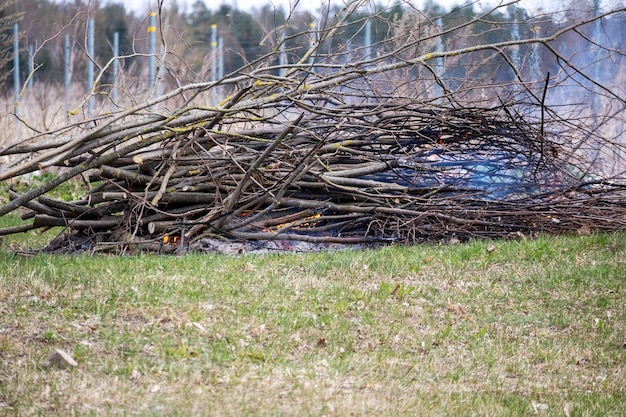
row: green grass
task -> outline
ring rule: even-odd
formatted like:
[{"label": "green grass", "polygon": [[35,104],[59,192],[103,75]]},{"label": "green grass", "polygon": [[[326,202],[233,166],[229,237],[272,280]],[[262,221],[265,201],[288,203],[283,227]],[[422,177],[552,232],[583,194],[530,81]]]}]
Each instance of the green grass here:
[{"label": "green grass", "polygon": [[[0,252],[0,415],[129,415],[162,416],[217,415],[521,416],[622,416],[626,407],[626,266],[626,234],[611,234],[582,237],[552,237],[506,242],[477,241],[455,246],[425,245],[327,253],[231,257],[207,254],[172,256],[15,256],[5,246]],[[68,370],[46,369],[39,365],[53,348],[63,348],[77,360],[78,368]],[[30,235],[11,237],[13,243],[45,242],[46,236]],[[6,225],[16,220],[6,216],[0,219]]]}]

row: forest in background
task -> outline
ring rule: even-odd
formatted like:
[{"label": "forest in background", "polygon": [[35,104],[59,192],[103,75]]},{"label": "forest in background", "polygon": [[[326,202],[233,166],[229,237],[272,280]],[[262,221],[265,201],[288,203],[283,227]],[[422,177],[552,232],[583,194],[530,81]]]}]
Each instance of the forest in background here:
[{"label": "forest in background", "polygon": [[[34,52],[34,82],[62,84],[64,71],[64,38],[67,33],[71,38],[71,70],[73,81],[84,79],[88,58],[86,51],[86,21],[92,17],[95,23],[95,63],[101,69],[113,56],[113,33],[119,33],[120,64],[123,71],[145,79],[148,49],[148,16],[138,15],[126,9],[123,3],[94,1],[54,2],[47,0],[3,0],[0,14],[3,30],[0,40],[4,69],[4,93],[11,91],[10,82],[13,66],[13,21],[20,24],[20,80],[26,80],[29,74],[29,46]],[[323,30],[339,11],[339,6],[329,5],[316,16],[307,11],[297,12],[274,7],[269,3],[249,11],[239,10],[223,3],[213,11],[203,1],[196,1],[187,12],[174,4],[159,9],[157,31],[167,73],[162,79],[183,83],[207,81],[211,66],[211,25],[217,25],[217,34],[223,41],[224,52],[222,74],[230,74],[236,71],[246,72],[246,65],[273,52],[283,36],[289,63],[297,62],[310,46],[311,34]],[[411,26],[442,33],[436,43],[424,41],[424,47],[448,50],[511,40],[537,37],[594,15],[593,1],[577,0],[563,7],[564,12],[531,15],[526,10],[513,5],[495,10],[484,21],[474,21],[482,11],[470,5],[447,10],[432,1],[420,10],[415,10],[407,3],[399,2],[390,7],[379,4],[358,10],[351,15],[340,32],[319,48],[319,55],[349,48],[362,58],[364,53],[383,54],[385,46],[390,44],[399,31]],[[494,81],[503,81],[516,77],[512,70],[498,70],[505,63],[502,57],[486,52],[448,59],[441,65],[451,89],[469,76],[483,80],[485,76],[494,77]],[[543,45],[520,45],[516,50],[530,78],[543,79],[549,72],[556,74],[560,64],[551,51]],[[590,72],[599,70],[591,68],[591,62],[599,58],[580,41],[593,38],[593,24],[580,29],[579,37],[573,34],[561,37],[554,42],[554,47],[582,63]],[[622,13],[602,20],[602,42],[616,48],[624,43],[626,18]],[[602,64],[603,80],[621,65],[622,56],[618,54]],[[366,33],[364,19],[371,19],[371,31]],[[404,52],[409,58],[419,52],[413,48]],[[467,22],[474,22],[462,31],[457,29]],[[455,27],[456,31],[446,34],[446,29]],[[102,81],[108,81],[106,72]]]}]

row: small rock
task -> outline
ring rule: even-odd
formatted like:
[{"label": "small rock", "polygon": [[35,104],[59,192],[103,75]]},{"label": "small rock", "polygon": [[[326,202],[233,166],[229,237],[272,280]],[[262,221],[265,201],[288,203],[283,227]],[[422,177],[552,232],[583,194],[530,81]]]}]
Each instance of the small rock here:
[{"label": "small rock", "polygon": [[60,349],[54,349],[42,363],[42,367],[47,368],[54,367],[59,369],[63,369],[69,367],[76,367],[78,364],[69,354],[64,351]]}]

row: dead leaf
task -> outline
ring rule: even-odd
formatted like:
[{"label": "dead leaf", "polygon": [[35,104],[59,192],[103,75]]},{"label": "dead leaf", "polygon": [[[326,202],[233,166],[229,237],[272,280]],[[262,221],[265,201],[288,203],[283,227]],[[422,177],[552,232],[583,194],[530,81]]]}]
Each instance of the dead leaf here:
[{"label": "dead leaf", "polygon": [[193,327],[202,332],[206,332],[206,328],[201,324],[197,322],[187,322],[186,324],[185,322],[185,327],[189,328]]},{"label": "dead leaf", "polygon": [[580,252],[578,252],[576,256],[575,263],[577,265],[581,265],[585,262],[584,261],[581,255],[580,256]]},{"label": "dead leaf", "polygon": [[591,351],[585,350],[580,353],[580,355],[576,361],[576,365],[581,366],[582,366],[593,363],[593,354]]},{"label": "dead leaf", "polygon": [[531,403],[534,413],[537,414],[545,412],[549,410],[549,406],[546,404],[533,401]]},{"label": "dead leaf", "polygon": [[587,236],[591,234],[591,229],[589,225],[588,224],[584,224],[579,228],[576,230],[577,234],[581,236]]},{"label": "dead leaf", "polygon": [[256,271],[256,268],[254,264],[250,263],[246,263],[243,268],[244,272],[252,272]]},{"label": "dead leaf", "polygon": [[447,307],[447,311],[451,313],[453,313],[464,319],[468,319],[465,311],[463,307],[459,304],[449,304]]},{"label": "dead leaf", "polygon": [[393,290],[392,289],[391,296],[395,296],[398,292],[400,288],[400,286],[398,283]]},{"label": "dead leaf", "polygon": [[262,335],[261,334],[265,332],[265,326],[263,323],[262,325],[253,327],[250,331],[250,336],[254,338],[257,338]]}]

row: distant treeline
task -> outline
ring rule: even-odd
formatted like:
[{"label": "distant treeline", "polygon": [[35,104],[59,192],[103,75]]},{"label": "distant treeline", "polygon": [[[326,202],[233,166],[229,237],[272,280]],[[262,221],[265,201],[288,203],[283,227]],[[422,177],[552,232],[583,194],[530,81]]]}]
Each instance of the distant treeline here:
[{"label": "distant treeline", "polygon": [[[197,0],[188,11],[180,9],[175,2],[159,11],[157,28],[160,50],[164,55],[170,75],[186,82],[206,80],[210,67],[212,40],[211,25],[217,25],[217,33],[223,44],[223,66],[220,73],[229,74],[275,50],[282,38],[288,62],[296,62],[309,47],[312,33],[329,26],[335,13],[334,6],[315,15],[307,11],[293,13],[281,7],[276,8],[269,3],[245,12],[222,3],[216,10],[209,9],[203,1]],[[5,5],[0,7],[0,56],[12,56],[13,41],[12,20],[19,24],[20,42],[21,80],[25,80],[29,70],[29,48],[34,51],[35,82],[63,82],[64,40],[66,34],[71,34],[72,74],[83,74],[88,60],[86,52],[86,21],[92,17],[95,22],[95,63],[103,67],[113,56],[112,40],[115,32],[119,33],[119,51],[124,71],[143,71],[148,51],[148,14],[138,15],[129,10],[121,3],[79,0],[62,2],[46,0],[1,0]],[[437,30],[440,35],[437,44],[425,42],[425,47],[458,48],[516,39],[531,38],[592,15],[594,11],[592,2],[581,0],[564,7],[565,12],[531,17],[527,11],[513,6],[500,9],[464,28],[446,32],[478,18],[482,12],[470,6],[445,9],[432,1],[420,10],[411,9],[399,2],[391,7],[373,6],[353,14],[348,23],[335,37],[320,48],[321,53],[349,45],[357,50],[365,45],[374,53],[382,51],[394,38],[398,30],[416,30],[416,36],[432,37]],[[603,21],[602,35],[614,45],[624,45],[626,40],[626,18],[621,14]],[[455,79],[464,79],[470,75],[468,68],[480,65],[481,53],[471,57],[472,62],[450,60],[446,67],[446,75],[453,87]],[[529,69],[541,74],[559,70],[559,63],[549,51],[535,50],[534,62],[523,62]],[[554,48],[568,50],[575,59],[589,59],[589,50],[576,52],[580,39],[564,36]],[[12,58],[0,62],[5,68],[5,84],[10,81],[13,65]],[[520,46],[516,53],[521,57],[530,57],[531,46]],[[499,77],[513,77],[512,71],[503,71]],[[364,23],[367,18],[371,19],[367,37]],[[595,29],[590,25],[586,30],[591,38]],[[503,64],[491,61],[490,66]]]}]

